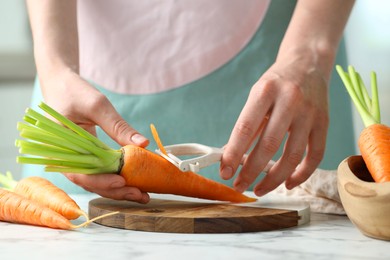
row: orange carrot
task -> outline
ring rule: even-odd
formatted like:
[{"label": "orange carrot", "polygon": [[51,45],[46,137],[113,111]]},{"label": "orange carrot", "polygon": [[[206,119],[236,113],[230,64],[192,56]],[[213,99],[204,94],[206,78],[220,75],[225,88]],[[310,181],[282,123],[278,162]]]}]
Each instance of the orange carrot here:
[{"label": "orange carrot", "polygon": [[[45,170],[52,172],[62,172],[86,174],[97,174],[114,172],[119,173],[126,179],[127,185],[136,187],[145,192],[172,194],[214,200],[237,202],[251,202],[257,200],[246,196],[225,185],[209,179],[192,172],[183,172],[164,158],[146,149],[131,145],[125,146],[118,150],[112,149],[85,130],[60,114],[43,102],[38,106],[62,124],[60,125],[31,109],[27,110],[24,120],[29,124],[19,123],[18,128],[20,135],[28,140],[17,140],[16,145],[20,147],[19,152],[30,156],[18,156],[17,161],[21,163],[38,164],[46,165]],[[158,137],[157,130],[152,133]],[[163,147],[160,140],[159,146]]]},{"label": "orange carrot", "polygon": [[83,215],[88,221],[88,215],[83,211],[80,208],[77,204],[68,194],[48,180],[41,177],[35,176],[24,178],[17,182],[13,179],[9,172],[7,175],[0,174],[0,183],[2,183],[4,187],[24,197],[40,203],[48,207],[57,212],[66,218],[70,220],[76,219]]},{"label": "orange carrot", "polygon": [[375,182],[381,183],[382,182],[390,182],[390,129],[388,126],[381,124],[373,124],[363,129],[359,136],[358,144],[362,157],[364,160],[367,167]]},{"label": "orange carrot", "polygon": [[341,66],[335,66],[346,88],[358,111],[364,123],[365,127],[359,135],[358,144],[362,157],[369,171],[375,182],[386,182],[390,181],[390,128],[383,124],[381,124],[378,94],[376,78],[376,74],[372,71],[371,75],[371,90],[372,98],[369,97],[368,92],[360,76],[351,65],[348,68],[348,72],[344,72]]},{"label": "orange carrot", "polygon": [[139,188],[141,191],[148,192],[179,195],[213,200],[217,200],[235,202],[253,202],[257,199],[248,197],[223,184],[206,178],[193,172],[183,172],[174,165],[162,157],[143,148],[131,145],[121,147],[124,152],[124,163],[120,173],[126,180],[127,185]]},{"label": "orange carrot", "polygon": [[109,213],[87,221],[79,225],[74,225],[67,219],[63,216],[47,207],[29,199],[23,197],[13,192],[4,189],[0,189],[0,221],[4,221],[14,223],[25,224],[48,227],[56,229],[62,229],[67,230],[76,229],[87,225],[93,221],[105,217],[109,215],[117,214],[118,212]]},{"label": "orange carrot", "polygon": [[[256,201],[256,199],[247,197],[227,186],[211,180],[193,172],[183,172],[171,163],[167,164],[165,159],[161,160],[164,157],[157,156],[149,151],[140,149],[134,146],[127,146],[123,148],[125,152],[125,159],[127,153],[133,163],[134,157],[152,157],[147,161],[154,162],[157,165],[148,164],[150,176],[154,181],[160,178],[160,181],[156,181],[157,185],[149,182],[147,184],[142,178],[142,173],[137,173],[132,166],[133,164],[126,164],[122,167],[123,175],[127,183],[136,187],[158,193],[172,193],[177,195],[181,195],[200,198],[205,198],[215,200],[227,200],[233,202],[251,202]],[[160,138],[157,130],[152,123],[150,126],[153,137],[161,152],[167,156],[167,153]],[[173,175],[168,178],[164,175]],[[182,186],[181,182],[187,184]],[[153,170],[154,169],[159,169],[159,171]]]}]

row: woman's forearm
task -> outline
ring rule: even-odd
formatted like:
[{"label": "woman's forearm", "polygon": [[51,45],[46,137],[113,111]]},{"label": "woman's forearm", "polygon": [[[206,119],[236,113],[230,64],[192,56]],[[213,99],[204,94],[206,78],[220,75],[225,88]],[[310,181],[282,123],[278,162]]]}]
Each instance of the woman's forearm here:
[{"label": "woman's forearm", "polygon": [[289,56],[297,54],[300,55],[311,56],[313,64],[321,69],[325,76],[329,78],[339,43],[355,0],[298,0],[293,16],[281,45],[278,57],[287,55]]},{"label": "woman's forearm", "polygon": [[27,4],[34,44],[34,53],[38,74],[41,80],[54,75],[68,71],[78,73],[79,69],[78,35],[77,28],[77,0],[43,0],[37,1],[31,0],[27,0]]}]

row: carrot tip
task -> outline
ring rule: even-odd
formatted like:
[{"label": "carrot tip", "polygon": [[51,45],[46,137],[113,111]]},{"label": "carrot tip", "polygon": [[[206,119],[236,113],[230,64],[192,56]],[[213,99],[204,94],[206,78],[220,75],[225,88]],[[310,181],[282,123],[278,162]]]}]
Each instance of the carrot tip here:
[{"label": "carrot tip", "polygon": [[81,227],[85,227],[91,223],[95,221],[109,216],[114,215],[119,213],[119,211],[114,211],[116,212],[112,212],[98,216],[92,219],[90,219],[86,221],[85,222],[78,225],[72,225],[71,227],[72,229],[76,229]]},{"label": "carrot tip", "polygon": [[85,211],[81,210],[79,212],[80,216],[82,216],[87,220],[85,221],[89,221],[89,217],[87,213]]}]

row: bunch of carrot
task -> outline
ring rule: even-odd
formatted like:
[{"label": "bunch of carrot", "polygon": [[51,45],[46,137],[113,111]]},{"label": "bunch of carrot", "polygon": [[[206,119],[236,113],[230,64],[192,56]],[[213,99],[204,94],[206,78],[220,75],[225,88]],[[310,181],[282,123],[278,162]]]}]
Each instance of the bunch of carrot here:
[{"label": "bunch of carrot", "polygon": [[235,202],[252,202],[257,199],[248,197],[221,183],[206,178],[193,172],[183,172],[161,156],[146,149],[132,145],[127,145],[116,150],[109,147],[94,136],[42,102],[39,107],[61,124],[55,122],[32,109],[27,109],[24,118],[25,123],[18,123],[19,135],[26,140],[17,140],[16,145],[20,148],[18,152],[29,156],[19,156],[16,160],[20,163],[38,164],[45,165],[45,170],[52,172],[63,172],[85,174],[118,173],[124,177],[128,186],[136,187],[145,192],[171,194],[215,200]]},{"label": "bunch of carrot", "polygon": [[[0,221],[4,221],[23,224],[27,224],[67,230],[74,229],[85,226],[94,221],[107,215],[100,216],[89,221],[88,215],[82,211],[75,201],[71,198],[62,190],[44,178],[38,177],[31,177],[25,178],[18,182],[13,179],[11,174],[8,171],[6,175],[0,173],[0,183],[4,187],[0,189]],[[86,221],[79,225],[74,225],[69,221],[76,219],[81,216],[85,216]]]},{"label": "bunch of carrot", "polygon": [[336,69],[344,84],[364,123],[365,127],[359,136],[358,145],[363,159],[369,171],[375,182],[386,182],[390,181],[390,128],[387,126],[381,123],[376,73],[374,72],[371,73],[371,97],[370,97],[361,77],[352,66],[348,66],[348,71],[344,71],[341,66],[337,65]]}]

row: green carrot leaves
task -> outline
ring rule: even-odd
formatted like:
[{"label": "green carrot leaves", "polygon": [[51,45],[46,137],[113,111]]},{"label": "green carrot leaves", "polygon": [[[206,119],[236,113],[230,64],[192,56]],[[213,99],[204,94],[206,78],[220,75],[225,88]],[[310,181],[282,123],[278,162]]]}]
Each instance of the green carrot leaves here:
[{"label": "green carrot leaves", "polygon": [[12,176],[11,172],[7,171],[6,174],[4,174],[0,173],[0,183],[3,189],[9,190],[9,191],[13,190],[16,185],[17,185],[17,181],[14,180]]},{"label": "green carrot leaves", "polygon": [[16,140],[15,144],[19,149],[19,153],[29,155],[17,157],[17,162],[22,163],[46,165],[45,170],[56,172],[67,172],[89,174],[113,172],[118,172],[119,170],[122,153],[120,150],[115,150],[109,147],[94,136],[85,130],[57,112],[43,102],[39,106],[40,108],[62,124],[59,124],[32,109],[27,109],[24,118],[25,123],[18,123],[17,127],[21,136],[26,140]]},{"label": "green carrot leaves", "polygon": [[346,88],[366,127],[370,125],[379,123],[381,122],[378,92],[377,85],[377,81],[375,72],[371,72],[371,93],[372,97],[370,97],[362,79],[360,75],[355,70],[352,66],[348,66],[348,71],[344,71],[340,65],[336,65],[336,69]]}]

